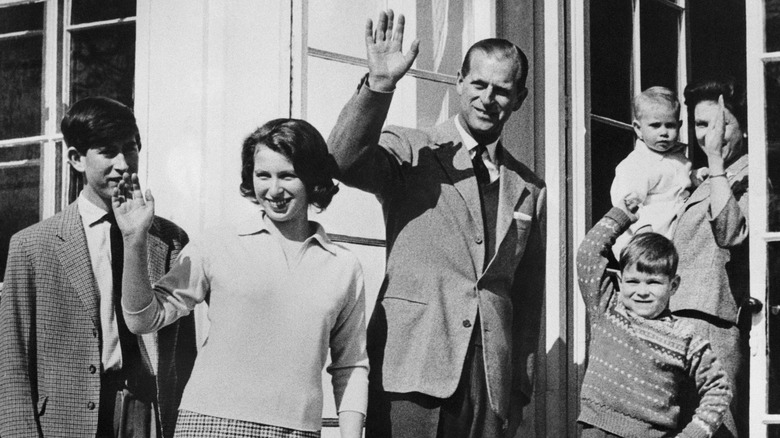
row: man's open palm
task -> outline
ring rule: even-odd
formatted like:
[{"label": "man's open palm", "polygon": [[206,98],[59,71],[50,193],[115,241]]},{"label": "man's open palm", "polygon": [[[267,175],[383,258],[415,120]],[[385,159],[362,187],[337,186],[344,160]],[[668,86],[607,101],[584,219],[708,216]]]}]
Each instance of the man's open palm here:
[{"label": "man's open palm", "polygon": [[378,91],[392,91],[397,83],[411,67],[419,51],[419,41],[415,39],[408,52],[404,55],[402,51],[405,20],[403,15],[399,16],[397,25],[394,30],[394,13],[390,9],[387,13],[381,12],[379,16],[376,29],[373,28],[373,23],[371,19],[367,19],[365,34],[369,72],[369,85]]}]

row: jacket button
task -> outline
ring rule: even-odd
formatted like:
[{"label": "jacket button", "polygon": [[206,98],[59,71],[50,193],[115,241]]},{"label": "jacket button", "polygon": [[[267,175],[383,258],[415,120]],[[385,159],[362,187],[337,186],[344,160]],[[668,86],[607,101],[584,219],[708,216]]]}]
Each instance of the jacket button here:
[{"label": "jacket button", "polygon": [[463,324],[463,326],[467,328],[472,326],[471,322],[467,319],[465,320],[464,320],[462,324]]},{"label": "jacket button", "polygon": [[88,369],[90,374],[95,374],[96,370],[96,367],[94,365],[90,365]]},{"label": "jacket button", "polygon": [[95,408],[95,403],[91,401],[87,403],[87,408],[90,410],[94,410]]},{"label": "jacket button", "polygon": [[481,244],[483,241],[482,237],[481,236],[477,236],[476,238],[475,236],[475,241],[477,244]]}]

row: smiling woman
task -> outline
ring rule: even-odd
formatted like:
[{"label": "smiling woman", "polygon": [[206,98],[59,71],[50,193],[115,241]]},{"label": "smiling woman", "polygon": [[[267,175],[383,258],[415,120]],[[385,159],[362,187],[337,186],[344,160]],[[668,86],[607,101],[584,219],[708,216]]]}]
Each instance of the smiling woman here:
[{"label": "smiling woman", "polygon": [[172,271],[153,286],[139,282],[146,268],[146,223],[153,210],[153,198],[142,196],[137,177],[126,176],[114,201],[114,210],[125,241],[123,309],[129,328],[138,334],[157,331],[192,311],[197,304],[209,299],[208,315],[211,325],[208,341],[199,354],[184,394],[176,429],[176,437],[274,436],[319,437],[323,399],[321,376],[329,351],[334,392],[343,437],[359,438],[367,403],[368,363],[365,340],[365,307],[363,271],[356,257],[344,247],[332,243],[320,225],[308,220],[308,205],[325,209],[338,189],[333,182],[326,143],[315,127],[300,119],[275,119],[263,125],[246,138],[242,147],[241,194],[263,210],[246,218],[242,225],[209,231],[199,240],[194,240],[183,251]]},{"label": "smiling woman", "polygon": [[325,141],[316,129],[303,120],[285,119],[276,119],[267,123],[248,136],[243,145],[242,152],[243,163],[241,189],[242,195],[263,208],[269,225],[275,228],[290,240],[302,241],[310,234],[308,228],[308,207],[309,203],[322,210],[326,208],[338,190],[332,179],[328,164],[330,159]]}]

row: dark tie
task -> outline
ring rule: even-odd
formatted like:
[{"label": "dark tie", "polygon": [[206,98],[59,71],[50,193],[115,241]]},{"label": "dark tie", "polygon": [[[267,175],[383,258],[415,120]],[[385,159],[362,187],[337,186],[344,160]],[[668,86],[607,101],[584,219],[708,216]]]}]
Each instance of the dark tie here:
[{"label": "dark tie", "polygon": [[141,356],[137,336],[130,332],[125,322],[122,311],[121,300],[121,296],[123,265],[123,241],[121,232],[116,222],[115,217],[112,212],[107,215],[107,219],[110,224],[110,235],[112,262],[113,290],[114,307],[120,340],[120,345],[122,354],[123,370],[126,376],[133,367],[141,364]]},{"label": "dark tie", "polygon": [[483,160],[483,155],[486,151],[486,145],[479,144],[474,148],[475,152],[474,156],[472,160],[474,170],[477,180],[480,185],[486,185],[490,183],[490,175],[488,170]]}]

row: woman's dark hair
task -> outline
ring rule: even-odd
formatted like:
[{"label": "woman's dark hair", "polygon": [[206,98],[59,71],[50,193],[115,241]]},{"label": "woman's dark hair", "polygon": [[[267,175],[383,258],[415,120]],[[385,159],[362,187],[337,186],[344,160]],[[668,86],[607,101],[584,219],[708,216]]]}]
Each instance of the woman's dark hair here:
[{"label": "woman's dark hair", "polygon": [[735,117],[740,125],[741,132],[747,132],[746,96],[744,88],[732,77],[726,75],[713,77],[695,82],[686,86],[684,93],[685,103],[692,112],[698,103],[705,101],[718,101],[719,96],[723,95],[724,105]]},{"label": "woman's dark hair", "polygon": [[141,149],[141,142],[139,132],[133,112],[129,107],[115,100],[104,97],[89,97],[78,101],[71,106],[61,122],[61,129],[66,145],[75,148],[80,154],[85,155],[90,148],[101,148],[115,141],[127,138],[134,137],[139,150]]},{"label": "woman's dark hair", "polygon": [[244,140],[241,153],[242,163],[240,191],[242,195],[254,203],[258,203],[255,195],[253,177],[256,151],[259,146],[264,146],[285,156],[292,164],[298,176],[304,184],[309,204],[323,210],[329,205],[333,197],[340,189],[333,182],[333,163],[328,151],[326,142],[316,128],[304,120],[279,118],[269,121],[257,129]]}]

